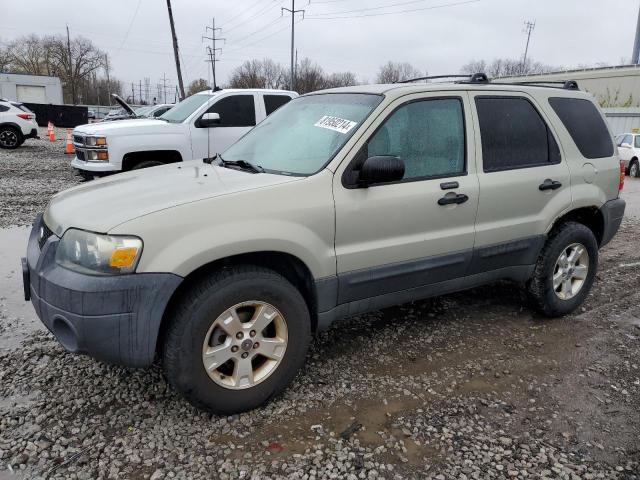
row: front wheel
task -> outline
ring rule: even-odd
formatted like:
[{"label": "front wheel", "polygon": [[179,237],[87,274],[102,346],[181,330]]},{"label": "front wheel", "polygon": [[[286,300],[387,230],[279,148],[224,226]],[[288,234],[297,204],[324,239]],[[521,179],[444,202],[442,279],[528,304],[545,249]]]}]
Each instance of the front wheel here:
[{"label": "front wheel", "polygon": [[207,278],[188,292],[172,313],[170,326],[164,343],[163,362],[166,375],[171,385],[196,407],[212,412],[226,415],[248,410],[264,404],[287,387],[303,364],[310,339],[310,316],[305,302],[299,291],[282,276],[273,271],[257,267],[240,266],[223,270]]},{"label": "front wheel", "polygon": [[636,178],[640,175],[640,171],[639,164],[637,160],[632,160],[632,161],[629,168],[629,176],[632,177]]},{"label": "front wheel", "polygon": [[19,147],[22,143],[22,135],[17,129],[10,126],[4,126],[0,128],[0,148],[11,149],[15,149]]},{"label": "front wheel", "polygon": [[529,283],[528,288],[533,301],[538,310],[545,315],[553,317],[569,314],[582,304],[589,292],[594,280],[598,261],[598,246],[593,232],[584,225],[573,222],[567,222],[560,226],[551,233],[537,261],[533,275]]}]

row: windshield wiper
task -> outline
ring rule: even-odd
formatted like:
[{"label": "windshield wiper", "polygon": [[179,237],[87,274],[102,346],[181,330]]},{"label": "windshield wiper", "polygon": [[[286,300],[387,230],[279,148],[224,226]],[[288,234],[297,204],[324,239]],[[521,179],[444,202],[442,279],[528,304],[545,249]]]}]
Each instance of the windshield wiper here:
[{"label": "windshield wiper", "polygon": [[258,165],[255,165],[245,160],[236,160],[230,161],[224,160],[220,154],[215,155],[220,161],[220,165],[227,168],[238,168],[242,170],[246,170],[255,173],[264,173],[264,168]]}]

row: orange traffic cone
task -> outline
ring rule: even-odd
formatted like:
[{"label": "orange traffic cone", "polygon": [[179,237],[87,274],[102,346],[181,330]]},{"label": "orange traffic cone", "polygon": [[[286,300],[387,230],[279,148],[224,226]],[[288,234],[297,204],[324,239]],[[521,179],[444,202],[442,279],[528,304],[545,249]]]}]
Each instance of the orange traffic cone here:
[{"label": "orange traffic cone", "polygon": [[65,154],[74,154],[75,152],[72,140],[72,134],[70,129],[67,129],[66,140]]},{"label": "orange traffic cone", "polygon": [[49,120],[47,127],[47,135],[48,137],[51,133],[53,129],[53,125]]},{"label": "orange traffic cone", "polygon": [[48,134],[50,143],[51,142],[55,142],[56,138],[55,137],[55,133],[53,124],[51,124],[51,129]]}]

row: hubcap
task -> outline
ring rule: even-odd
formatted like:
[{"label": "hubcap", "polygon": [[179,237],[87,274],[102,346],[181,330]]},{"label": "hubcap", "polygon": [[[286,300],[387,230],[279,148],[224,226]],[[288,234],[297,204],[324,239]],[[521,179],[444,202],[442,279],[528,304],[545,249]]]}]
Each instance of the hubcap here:
[{"label": "hubcap", "polygon": [[263,301],[246,301],[238,304],[224,311],[213,323],[205,336],[202,352],[203,365],[210,378],[219,385],[231,389],[242,389],[251,387],[263,381],[274,372],[284,357],[288,340],[288,330],[284,316],[273,306]]},{"label": "hubcap", "polygon": [[589,256],[586,248],[581,243],[574,243],[564,249],[558,258],[555,265],[553,277],[553,287],[556,294],[560,299],[565,300],[573,298],[582,288],[586,280],[589,267]]},{"label": "hubcap", "polygon": [[18,141],[18,138],[15,132],[11,130],[5,130],[0,133],[0,145],[7,147],[12,147],[16,145]]}]

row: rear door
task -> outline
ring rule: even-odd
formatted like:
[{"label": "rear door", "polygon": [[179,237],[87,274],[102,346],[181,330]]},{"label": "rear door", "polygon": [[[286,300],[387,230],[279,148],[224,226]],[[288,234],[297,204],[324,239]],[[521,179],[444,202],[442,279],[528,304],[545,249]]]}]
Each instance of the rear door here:
[{"label": "rear door", "polygon": [[618,148],[620,159],[624,161],[626,167],[628,167],[630,159],[634,156],[633,145],[633,136],[630,134],[624,134],[618,141]]},{"label": "rear door", "polygon": [[[475,173],[475,145],[466,92],[434,92],[403,97],[390,104],[366,134],[367,140],[344,169],[339,169],[334,176],[334,193],[336,217],[336,249],[339,284],[339,303],[344,303],[431,284],[463,276],[470,262],[474,239],[474,227],[478,198],[478,182]],[[404,178],[398,182],[379,184],[363,188],[357,185],[357,172],[364,159],[375,155],[391,155],[401,157],[405,164]],[[459,196],[462,201],[454,204],[451,199]]]},{"label": "rear door", "polygon": [[508,266],[533,264],[544,241],[544,235],[551,221],[572,204],[569,168],[562,156],[557,138],[542,110],[529,95],[518,92],[500,92],[497,96],[479,92],[470,92],[474,108],[474,125],[477,133],[476,148],[480,160],[478,164],[478,178],[480,187],[474,255],[470,273],[479,273]]}]

